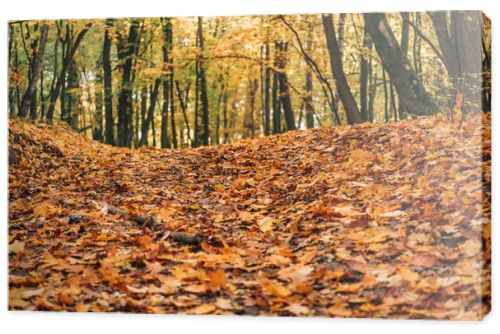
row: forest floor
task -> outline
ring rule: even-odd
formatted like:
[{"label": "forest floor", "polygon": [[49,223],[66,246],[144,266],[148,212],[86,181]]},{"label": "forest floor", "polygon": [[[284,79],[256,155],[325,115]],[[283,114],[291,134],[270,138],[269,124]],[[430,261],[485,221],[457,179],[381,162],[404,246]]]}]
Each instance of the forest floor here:
[{"label": "forest floor", "polygon": [[490,115],[469,115],[459,130],[441,115],[387,124],[368,124],[298,131],[216,147],[170,150],[147,148],[135,150],[108,146],[92,141],[62,125],[9,121],[9,309],[14,310],[44,310],[169,313],[463,319],[481,319],[490,308]]}]

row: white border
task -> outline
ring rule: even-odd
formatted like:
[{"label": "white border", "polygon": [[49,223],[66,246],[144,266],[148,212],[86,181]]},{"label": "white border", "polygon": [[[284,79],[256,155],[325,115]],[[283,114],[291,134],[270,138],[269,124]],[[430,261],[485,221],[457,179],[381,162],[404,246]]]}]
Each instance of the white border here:
[{"label": "white border", "polygon": [[[273,318],[155,315],[93,314],[7,312],[7,207],[7,26],[7,21],[19,19],[124,17],[130,16],[143,17],[165,16],[278,14],[335,12],[400,11],[452,9],[481,9],[493,20],[493,87],[498,83],[498,25],[500,14],[500,0],[421,0],[408,2],[385,0],[368,1],[356,0],[337,1],[333,0],[122,0],[115,1],[97,0],[64,1],[50,0],[7,0],[2,2],[0,14],[0,107],[0,140],[1,144],[0,165],[0,225],[0,332],[5,333],[99,333],[180,333],[253,333],[316,333],[324,332],[351,333],[362,332],[371,334],[380,333],[410,334],[425,331],[431,333],[495,333],[494,328],[500,328],[500,313],[498,305],[499,288],[496,280],[498,276],[500,229],[496,228],[499,203],[497,178],[493,178],[493,306],[492,313],[482,322],[453,322],[389,320],[304,318]],[[493,171],[498,167],[498,129],[498,93],[494,87],[493,102]]]}]

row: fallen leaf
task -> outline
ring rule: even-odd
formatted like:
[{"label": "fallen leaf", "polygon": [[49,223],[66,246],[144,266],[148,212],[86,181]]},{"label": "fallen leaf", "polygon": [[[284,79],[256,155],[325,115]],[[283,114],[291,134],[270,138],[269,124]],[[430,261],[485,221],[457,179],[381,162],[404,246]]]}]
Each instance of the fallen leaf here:
[{"label": "fallen leaf", "polygon": [[310,312],[309,308],[302,305],[298,303],[292,303],[294,304],[290,304],[287,308],[288,311],[293,314],[299,316],[306,315]]},{"label": "fallen leaf", "polygon": [[19,254],[24,253],[25,249],[25,242],[17,241],[17,240],[10,244],[9,245],[9,253]]},{"label": "fallen leaf", "polygon": [[271,217],[264,217],[258,221],[258,225],[261,231],[264,233],[271,231],[274,221],[275,220]]},{"label": "fallen leaf", "polygon": [[219,268],[215,271],[207,274],[210,281],[209,285],[212,289],[216,289],[223,288],[227,283],[227,278],[225,273],[224,270],[223,270]]},{"label": "fallen leaf", "polygon": [[208,314],[211,313],[216,310],[216,306],[212,304],[202,304],[188,311],[188,313],[198,315]]}]

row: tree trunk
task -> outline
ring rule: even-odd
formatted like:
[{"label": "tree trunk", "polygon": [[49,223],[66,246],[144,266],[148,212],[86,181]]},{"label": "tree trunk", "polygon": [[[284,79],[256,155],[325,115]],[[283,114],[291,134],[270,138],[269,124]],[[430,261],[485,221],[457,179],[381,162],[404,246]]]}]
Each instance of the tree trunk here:
[{"label": "tree trunk", "polygon": [[[163,77],[163,95],[161,125],[161,148],[168,148],[170,145],[168,135],[168,114],[170,102],[170,94],[171,90],[170,86],[171,82],[167,78],[167,76],[164,72]],[[170,41],[171,29],[170,20],[168,17],[165,22],[162,18],[163,32],[163,44],[162,48],[163,58],[163,72],[171,71],[173,69],[170,65],[169,53],[170,49]],[[168,77],[170,78],[170,73]]]},{"label": "tree trunk", "polygon": [[123,40],[118,51],[118,57],[123,62],[122,66],[122,72],[121,87],[118,102],[118,138],[117,145],[124,147],[128,145],[130,133],[129,132],[129,125],[130,121],[129,108],[132,96],[132,85],[131,81],[133,58],[138,42],[138,36],[139,20],[132,20],[126,42]]},{"label": "tree trunk", "polygon": [[65,54],[64,60],[62,64],[62,68],[60,73],[56,80],[54,89],[51,93],[47,115],[47,119],[50,123],[53,119],[55,109],[55,105],[60,93],[66,77],[66,74],[73,60],[78,47],[86,34],[92,25],[91,21],[79,32],[72,45],[68,48],[69,50]]},{"label": "tree trunk", "polygon": [[27,89],[22,98],[21,107],[19,111],[19,117],[26,117],[29,107],[34,104],[36,109],[36,102],[33,103],[33,99],[36,101],[36,84],[37,84],[41,69],[43,55],[45,50],[45,45],[46,45],[49,26],[44,22],[41,30],[39,40],[37,43],[38,47],[35,53],[32,57],[31,64],[31,74]]},{"label": "tree trunk", "polygon": [[288,80],[286,72],[286,60],[288,49],[288,42],[277,42],[278,53],[278,68],[280,69],[279,78],[279,82],[280,102],[282,107],[286,125],[288,131],[296,129],[294,114],[291,102]]},{"label": "tree trunk", "polygon": [[203,26],[202,17],[198,17],[198,37],[200,53],[199,58],[199,66],[200,86],[202,114],[203,133],[202,140],[203,145],[209,145],[209,110],[207,89],[206,74],[204,53],[204,49]]},{"label": "tree trunk", "polygon": [[[305,81],[305,88],[306,96],[304,100],[306,113],[305,114],[306,124],[306,128],[314,128],[314,117],[313,92],[313,88],[312,71],[310,67],[306,70]],[[309,33],[308,31],[308,36],[305,48],[305,50],[308,54],[312,52],[313,46],[313,26],[309,21],[308,27]]]},{"label": "tree trunk", "polygon": [[368,121],[368,81],[370,68],[369,65],[369,52],[371,48],[371,42],[368,31],[367,31],[365,26],[363,33],[363,51],[361,55],[360,66],[360,106],[361,116],[363,121]]},{"label": "tree trunk", "polygon": [[346,113],[348,123],[351,124],[360,123],[362,120],[359,110],[348,83],[343,69],[342,56],[340,50],[339,44],[338,44],[333,23],[332,14],[322,15],[322,20],[330,58],[330,63],[332,74],[335,79],[336,87]]},{"label": "tree trunk", "polygon": [[264,135],[269,135],[271,127],[270,126],[270,90],[271,70],[269,66],[270,58],[270,50],[269,43],[265,43],[265,65],[266,63],[264,74],[264,83],[263,88],[264,92],[263,96],[264,112]]},{"label": "tree trunk", "polygon": [[112,145],[115,145],[114,136],[114,118],[113,114],[112,79],[112,73],[110,56],[111,52],[111,34],[110,30],[113,24],[113,19],[107,19],[105,25],[104,39],[102,53],[103,76],[104,82],[104,98],[105,120],[105,143]]},{"label": "tree trunk", "polygon": [[376,13],[364,14],[365,24],[371,36],[372,40],[385,68],[389,75],[390,81],[394,84],[400,100],[403,105],[403,109],[409,114],[422,115],[427,115],[437,111],[437,106],[433,99],[425,90],[408,59],[404,54],[390,27],[384,14]]},{"label": "tree trunk", "polygon": [[76,92],[79,87],[79,76],[75,62],[73,61],[69,69],[68,76],[68,86],[69,90],[68,95],[68,105],[67,122],[73,129],[78,130],[79,102],[79,97]]},{"label": "tree trunk", "polygon": [[[146,144],[149,128],[154,117],[154,112],[161,82],[160,78],[155,80],[154,86],[151,92],[150,98],[150,102],[148,111],[146,119],[142,125],[141,132],[141,137],[139,143],[138,147],[140,147]],[[155,137],[153,132],[153,144],[155,147]]]},{"label": "tree trunk", "polygon": [[[272,100],[273,116],[273,134],[281,133],[281,106],[278,89],[279,83],[279,75],[277,72],[273,72]],[[276,42],[275,47],[275,56],[274,67],[278,67],[279,62],[279,58],[278,53],[280,52],[278,48],[278,44]]]},{"label": "tree trunk", "polygon": [[[401,49],[403,53],[404,56],[407,57],[409,46],[409,27],[410,13],[408,12],[401,12],[400,14],[402,18],[402,22],[401,43]],[[400,119],[402,114],[403,116],[406,112],[404,109],[404,104],[402,103],[400,98],[398,105],[398,112]]]}]

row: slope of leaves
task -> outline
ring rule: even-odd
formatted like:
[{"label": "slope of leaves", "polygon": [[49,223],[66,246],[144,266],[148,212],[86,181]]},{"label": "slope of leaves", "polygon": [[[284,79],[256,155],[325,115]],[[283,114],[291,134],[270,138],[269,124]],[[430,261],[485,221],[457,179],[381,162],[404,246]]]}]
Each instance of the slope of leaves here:
[{"label": "slope of leaves", "polygon": [[[232,145],[195,149],[165,150],[147,148],[133,150],[110,147],[91,141],[65,127],[10,121],[9,148],[9,309],[170,313],[462,319],[480,319],[490,308],[490,116],[469,115],[460,129],[437,116],[383,125],[369,124],[291,132]],[[194,243],[172,236],[174,231],[197,237]],[[145,223],[133,218],[137,216],[147,217]],[[154,219],[155,225],[145,224]]]}]

